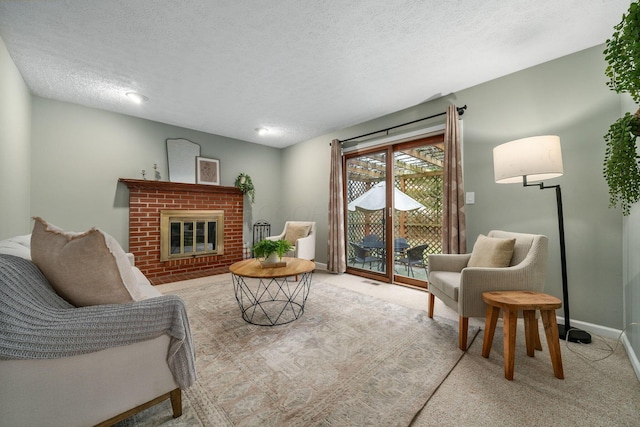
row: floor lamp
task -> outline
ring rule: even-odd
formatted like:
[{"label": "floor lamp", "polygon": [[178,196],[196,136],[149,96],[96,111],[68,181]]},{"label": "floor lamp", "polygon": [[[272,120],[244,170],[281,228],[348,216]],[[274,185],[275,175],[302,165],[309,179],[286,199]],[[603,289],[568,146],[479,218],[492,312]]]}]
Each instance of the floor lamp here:
[{"label": "floor lamp", "polygon": [[[560,140],[559,136],[547,135],[516,140],[494,147],[493,154],[495,183],[518,183],[522,182],[523,186],[536,186],[542,189],[556,189],[556,195],[562,275],[562,284],[564,316],[564,324],[558,324],[560,338],[574,342],[591,343],[591,335],[585,331],[571,327],[570,323],[567,279],[566,252],[561,190],[559,185],[545,186],[541,181],[558,177],[563,174],[563,167]],[[531,185],[530,181],[537,182]]]}]

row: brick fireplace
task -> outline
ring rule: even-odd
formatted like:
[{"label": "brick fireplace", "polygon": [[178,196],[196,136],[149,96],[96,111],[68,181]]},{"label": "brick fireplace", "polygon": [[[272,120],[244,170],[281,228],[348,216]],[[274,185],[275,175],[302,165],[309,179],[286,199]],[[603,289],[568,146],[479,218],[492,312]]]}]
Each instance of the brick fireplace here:
[{"label": "brick fireplace", "polygon": [[[243,193],[235,187],[230,187],[120,178],[119,182],[124,183],[129,189],[129,251],[135,255],[136,265],[154,285],[228,272],[228,266],[243,259]],[[161,214],[162,210],[220,210],[224,212],[224,253],[219,255],[206,255],[161,261],[160,250],[160,238]]]}]

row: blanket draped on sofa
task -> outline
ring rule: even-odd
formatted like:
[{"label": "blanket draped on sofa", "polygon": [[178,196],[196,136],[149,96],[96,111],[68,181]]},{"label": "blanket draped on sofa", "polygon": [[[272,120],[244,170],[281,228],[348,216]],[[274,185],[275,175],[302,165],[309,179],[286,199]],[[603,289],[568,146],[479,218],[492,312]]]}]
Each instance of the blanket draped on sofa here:
[{"label": "blanket draped on sofa", "polygon": [[171,337],[167,361],[174,377],[181,389],[186,389],[196,381],[195,352],[184,302],[177,296],[163,296],[125,304],[112,304],[75,307],[57,295],[44,276],[32,262],[18,257],[0,254],[0,359],[53,359],[93,352],[112,347],[126,345],[155,338],[165,333]]}]

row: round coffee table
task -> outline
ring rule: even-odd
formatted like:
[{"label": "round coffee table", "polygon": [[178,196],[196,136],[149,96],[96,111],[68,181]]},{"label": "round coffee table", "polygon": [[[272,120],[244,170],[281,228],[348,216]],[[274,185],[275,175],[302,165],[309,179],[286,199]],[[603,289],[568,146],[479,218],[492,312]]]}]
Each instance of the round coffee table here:
[{"label": "round coffee table", "polygon": [[249,259],[234,263],[228,268],[232,274],[235,296],[242,313],[243,319],[249,323],[257,325],[272,326],[289,323],[299,318],[304,312],[304,306],[310,290],[312,274],[315,267],[315,262],[302,259],[285,257],[281,260],[287,264],[283,267],[263,267],[257,259]]}]

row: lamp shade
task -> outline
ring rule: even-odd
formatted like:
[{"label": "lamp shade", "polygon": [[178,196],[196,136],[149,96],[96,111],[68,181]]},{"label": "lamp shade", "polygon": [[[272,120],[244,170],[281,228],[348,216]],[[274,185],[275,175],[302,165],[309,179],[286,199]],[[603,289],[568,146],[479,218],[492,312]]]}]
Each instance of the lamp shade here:
[{"label": "lamp shade", "polygon": [[538,181],[559,177],[563,174],[563,167],[560,138],[553,135],[546,135],[519,139],[499,145],[493,149],[494,175],[496,183],[523,183],[526,176],[527,182]]}]

